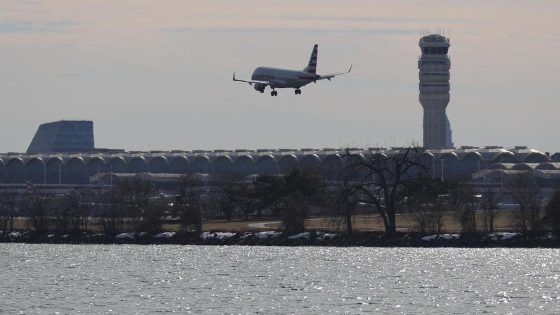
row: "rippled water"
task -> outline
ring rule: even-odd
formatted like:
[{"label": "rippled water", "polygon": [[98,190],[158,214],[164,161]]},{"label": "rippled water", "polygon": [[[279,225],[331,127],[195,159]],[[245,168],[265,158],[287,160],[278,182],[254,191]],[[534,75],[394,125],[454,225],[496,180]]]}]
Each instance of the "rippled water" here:
[{"label": "rippled water", "polygon": [[446,314],[483,313],[560,313],[560,251],[553,249],[436,249],[383,248],[283,247],[198,246],[48,245],[0,244],[0,310],[4,313],[146,313],[162,312],[199,313],[354,313],[371,312],[397,314],[439,313]]}]

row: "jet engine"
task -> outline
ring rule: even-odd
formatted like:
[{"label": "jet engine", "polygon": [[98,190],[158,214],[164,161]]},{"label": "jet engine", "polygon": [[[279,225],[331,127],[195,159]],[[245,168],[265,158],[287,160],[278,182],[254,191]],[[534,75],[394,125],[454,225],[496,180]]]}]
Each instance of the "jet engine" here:
[{"label": "jet engine", "polygon": [[262,84],[258,83],[256,84],[254,84],[254,89],[262,93],[264,93],[265,87],[266,89],[266,84]]}]

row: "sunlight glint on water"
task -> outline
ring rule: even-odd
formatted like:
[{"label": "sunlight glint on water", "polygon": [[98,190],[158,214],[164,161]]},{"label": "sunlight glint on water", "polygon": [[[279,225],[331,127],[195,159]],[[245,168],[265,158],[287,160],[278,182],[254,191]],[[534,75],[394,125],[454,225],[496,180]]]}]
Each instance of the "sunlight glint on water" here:
[{"label": "sunlight glint on water", "polygon": [[199,312],[222,313],[357,313],[371,311],[390,313],[515,313],[560,313],[560,251],[553,249],[455,249],[379,248],[201,246],[52,245],[0,244],[0,311],[16,313],[108,313]]}]

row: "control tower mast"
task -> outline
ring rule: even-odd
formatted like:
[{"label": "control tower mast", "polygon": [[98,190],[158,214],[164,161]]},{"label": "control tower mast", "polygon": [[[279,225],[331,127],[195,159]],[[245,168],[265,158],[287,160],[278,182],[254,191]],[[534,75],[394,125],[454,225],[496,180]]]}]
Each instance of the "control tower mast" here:
[{"label": "control tower mast", "polygon": [[423,146],[427,149],[433,149],[453,147],[450,124],[445,111],[450,99],[450,87],[449,83],[450,75],[450,60],[448,56],[448,50],[450,46],[450,39],[438,34],[426,35],[420,39],[419,44],[422,53],[418,61],[419,75],[419,88],[420,92],[419,96],[419,100],[424,110],[423,119]]}]

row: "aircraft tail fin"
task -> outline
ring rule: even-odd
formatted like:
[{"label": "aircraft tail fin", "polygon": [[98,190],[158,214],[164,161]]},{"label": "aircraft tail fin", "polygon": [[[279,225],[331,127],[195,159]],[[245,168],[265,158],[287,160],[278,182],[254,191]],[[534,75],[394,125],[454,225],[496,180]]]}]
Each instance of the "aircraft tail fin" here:
[{"label": "aircraft tail fin", "polygon": [[308,65],[303,71],[307,73],[317,74],[316,73],[317,60],[318,52],[318,46],[319,45],[315,44],[309,61]]}]

